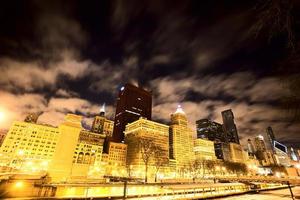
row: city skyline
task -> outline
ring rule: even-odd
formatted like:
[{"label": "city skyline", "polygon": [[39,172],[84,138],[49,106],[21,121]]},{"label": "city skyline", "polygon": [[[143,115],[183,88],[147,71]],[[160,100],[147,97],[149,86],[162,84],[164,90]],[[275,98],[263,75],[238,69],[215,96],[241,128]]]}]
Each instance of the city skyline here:
[{"label": "city skyline", "polygon": [[174,3],[169,13],[164,13],[167,3],[146,3],[146,8],[139,4],[126,5],[119,2],[114,4],[95,2],[81,6],[81,2],[71,3],[67,10],[62,9],[67,3],[57,2],[38,2],[30,1],[26,4],[16,6],[14,2],[1,5],[1,19],[2,25],[0,33],[0,66],[2,73],[0,80],[0,111],[5,113],[5,118],[0,124],[0,128],[9,128],[13,120],[23,120],[28,113],[44,111],[40,118],[41,122],[57,125],[61,123],[66,112],[85,115],[85,124],[92,125],[92,117],[98,113],[102,102],[107,104],[107,117],[114,119],[115,102],[119,89],[128,82],[136,83],[153,92],[152,120],[169,124],[170,114],[174,112],[178,104],[182,106],[187,115],[191,128],[195,129],[195,121],[205,118],[222,123],[221,111],[229,109],[233,110],[239,135],[244,145],[248,138],[252,138],[259,134],[265,134],[265,129],[271,125],[279,142],[300,148],[298,134],[300,127],[298,122],[290,122],[279,104],[282,97],[286,96],[289,91],[282,85],[278,75],[279,63],[285,62],[287,51],[281,37],[268,43],[264,37],[256,38],[248,35],[252,20],[256,17],[251,14],[252,3],[237,2],[216,9],[216,2],[199,6],[192,1],[184,4]]}]

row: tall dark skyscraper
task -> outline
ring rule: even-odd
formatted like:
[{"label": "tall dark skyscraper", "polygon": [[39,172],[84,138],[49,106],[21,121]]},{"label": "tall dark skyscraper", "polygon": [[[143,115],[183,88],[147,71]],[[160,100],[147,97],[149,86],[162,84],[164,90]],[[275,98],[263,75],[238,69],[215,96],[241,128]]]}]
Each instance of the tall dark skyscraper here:
[{"label": "tall dark skyscraper", "polygon": [[39,116],[44,112],[38,112],[36,113],[32,113],[28,114],[24,120],[24,122],[33,123],[37,123]]},{"label": "tall dark skyscraper", "polygon": [[127,124],[137,120],[141,117],[151,120],[152,106],[152,96],[151,92],[149,92],[141,88],[134,86],[130,84],[126,84],[125,86],[120,89],[119,94],[117,99],[116,110],[115,120],[112,140],[115,142],[120,142],[124,141],[124,131]]},{"label": "tall dark skyscraper", "polygon": [[234,117],[233,113],[231,109],[223,111],[222,110],[223,125],[226,137],[226,141],[235,143],[240,144],[237,130],[236,126],[234,122]]},{"label": "tall dark skyscraper", "polygon": [[197,138],[204,138],[208,139],[212,141],[225,142],[224,132],[223,129],[222,124],[212,121],[208,119],[201,119],[196,121],[197,134]]},{"label": "tall dark skyscraper", "polygon": [[267,126],[266,133],[267,131],[267,136],[271,147],[274,152],[274,141],[276,140],[275,137],[274,133],[272,129],[273,128],[269,126],[268,128]]}]

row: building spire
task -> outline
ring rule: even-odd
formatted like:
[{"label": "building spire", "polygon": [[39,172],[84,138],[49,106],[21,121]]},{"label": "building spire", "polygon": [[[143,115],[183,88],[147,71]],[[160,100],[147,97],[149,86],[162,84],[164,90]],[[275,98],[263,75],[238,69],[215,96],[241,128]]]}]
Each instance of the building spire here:
[{"label": "building spire", "polygon": [[100,110],[100,116],[104,116],[105,114],[105,104],[104,102]]},{"label": "building spire", "polygon": [[175,112],[175,114],[179,113],[184,114],[185,114],[185,113],[182,108],[180,104],[179,103]]}]

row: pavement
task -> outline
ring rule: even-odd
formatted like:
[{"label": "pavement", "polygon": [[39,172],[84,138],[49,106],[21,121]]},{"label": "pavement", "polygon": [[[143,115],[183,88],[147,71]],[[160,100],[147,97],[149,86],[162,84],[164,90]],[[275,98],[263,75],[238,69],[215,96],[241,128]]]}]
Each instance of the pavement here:
[{"label": "pavement", "polygon": [[[257,194],[248,194],[232,196],[231,197],[219,198],[217,199],[228,200],[241,200],[239,199],[248,200],[290,200],[292,199],[291,196],[289,189],[283,189],[281,190],[264,191]],[[293,199],[300,199],[300,186],[296,187],[293,187],[292,190],[295,198]]]}]

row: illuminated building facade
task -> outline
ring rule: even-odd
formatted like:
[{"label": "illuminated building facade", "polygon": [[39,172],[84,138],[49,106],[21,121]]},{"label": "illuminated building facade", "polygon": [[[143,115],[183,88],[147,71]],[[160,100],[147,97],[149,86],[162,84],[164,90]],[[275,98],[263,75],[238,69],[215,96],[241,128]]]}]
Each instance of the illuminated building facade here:
[{"label": "illuminated building facade", "polygon": [[256,155],[258,159],[262,161],[265,160],[264,153],[265,151],[266,153],[267,148],[266,150],[266,145],[264,139],[265,138],[261,135],[259,135],[255,137],[254,142],[255,147],[256,151]]},{"label": "illuminated building facade", "polygon": [[1,157],[1,165],[17,170],[34,172],[43,171],[47,171],[52,179],[56,181],[65,180],[74,177],[87,177],[90,170],[101,162],[101,157],[103,149],[103,143],[106,136],[102,134],[94,133],[82,129],[81,124],[82,117],[77,115],[69,114],[65,116],[65,121],[57,127],[32,123],[15,121],[12,125],[0,149]]},{"label": "illuminated building facade", "polygon": [[101,162],[102,158],[103,147],[105,136],[105,135],[96,134],[86,130],[81,130],[79,135],[78,142],[76,146],[75,151],[73,155],[73,163],[82,164],[86,164],[91,165],[98,164]]},{"label": "illuminated building facade", "polygon": [[290,154],[291,160],[296,161],[298,161],[299,160],[293,148],[291,146],[290,150]]},{"label": "illuminated building facade", "polygon": [[234,122],[234,117],[233,113],[231,109],[223,111],[222,110],[223,127],[224,127],[225,135],[225,140],[228,142],[240,144],[237,130],[236,126]]},{"label": "illuminated building facade", "polygon": [[75,151],[73,154],[73,162],[71,170],[70,178],[87,178],[88,176],[91,178],[95,177],[96,178],[102,177],[104,173],[104,170],[101,164],[103,149],[104,140],[106,136],[102,134],[94,133],[91,132],[87,130],[81,130],[77,142],[76,146]]},{"label": "illuminated building facade", "polygon": [[288,154],[288,151],[286,146],[282,144],[277,141],[274,141],[274,147],[273,145],[274,149],[276,162],[278,165],[286,166],[290,166],[291,164]]},{"label": "illuminated building facade", "polygon": [[276,162],[273,151],[267,151],[269,150],[263,152],[263,160],[261,160],[261,162],[262,166],[266,166],[275,165],[276,163]]},{"label": "illuminated building facade", "polygon": [[229,143],[230,155],[230,161],[240,163],[244,163],[244,155],[243,151],[242,146],[236,143]]},{"label": "illuminated building facade", "polygon": [[219,159],[227,161],[230,161],[231,157],[231,153],[230,151],[229,144],[227,143],[220,142],[216,142],[214,145],[215,150],[215,154],[218,160]]},{"label": "illuminated building facade", "polygon": [[126,166],[127,148],[127,144],[111,142],[109,142],[108,147],[109,150],[108,153],[104,153],[103,156],[102,160],[102,164],[105,169],[105,175],[118,176],[126,176]]},{"label": "illuminated building facade", "polygon": [[216,122],[214,122],[208,119],[203,119],[196,121],[197,137],[198,138],[205,138],[212,141],[218,141],[225,142],[225,140],[223,128],[222,124],[220,124]]},{"label": "illuminated building facade", "polygon": [[248,152],[250,155],[254,155],[255,154],[255,150],[252,142],[251,139],[248,139],[247,142],[247,148]]},{"label": "illuminated building facade", "polygon": [[114,122],[113,139],[114,142],[120,142],[124,141],[124,133],[126,125],[137,120],[141,117],[151,120],[152,104],[152,94],[144,89],[134,86],[130,84],[126,84],[119,92],[117,100],[116,109],[116,113]]},{"label": "illuminated building facade", "polygon": [[32,164],[34,162],[36,166],[43,164],[43,169],[49,166],[45,166],[52,160],[56,147],[59,136],[59,128],[46,125],[42,125],[19,121],[15,121],[10,128],[0,149],[1,157],[1,163],[5,165],[10,167],[17,168],[25,167]]},{"label": "illuminated building facade", "polygon": [[95,117],[92,126],[91,131],[95,133],[105,134],[108,137],[112,137],[113,130],[114,124],[114,122],[110,120],[108,120],[105,116],[105,103],[100,110],[100,115],[96,116]]},{"label": "illuminated building facade", "polygon": [[175,113],[171,114],[170,136],[170,157],[175,159],[177,162],[177,166],[181,167],[194,161],[195,160],[194,149],[194,140],[193,135],[194,133],[192,129],[188,127],[188,121],[186,115],[182,109],[180,105],[179,105]]},{"label": "illuminated building facade", "polygon": [[217,159],[215,155],[214,144],[215,143],[209,140],[203,139],[197,138],[199,139],[195,139],[194,144],[195,159],[198,160],[213,160]]},{"label": "illuminated building facade", "polygon": [[[144,166],[144,162],[142,158],[141,147],[139,143],[139,139],[141,140],[146,139],[150,139],[153,144],[161,149],[161,158],[166,159],[164,160],[169,160],[169,126],[152,121],[142,118],[127,125],[125,132],[125,142],[128,146],[127,147],[127,165],[138,166]],[[154,160],[153,155],[150,159],[149,165],[154,165]]]}]

